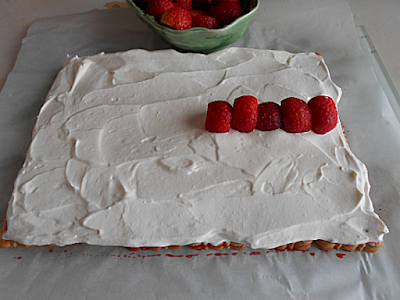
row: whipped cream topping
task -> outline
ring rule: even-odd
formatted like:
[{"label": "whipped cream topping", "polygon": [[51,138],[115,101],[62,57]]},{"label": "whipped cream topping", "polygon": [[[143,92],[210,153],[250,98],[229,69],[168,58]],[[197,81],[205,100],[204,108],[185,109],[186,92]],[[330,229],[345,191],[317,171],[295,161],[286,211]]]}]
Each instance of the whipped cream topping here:
[{"label": "whipped cream topping", "polygon": [[341,97],[341,90],[333,83],[323,58],[313,53],[292,54],[287,52],[234,48],[229,48],[212,54],[182,54],[173,50],[154,51],[134,50],[122,53],[96,55],[89,57],[69,57],[56,79],[39,114],[26,160],[15,182],[15,187],[7,212],[7,231],[4,237],[26,245],[67,244],[80,243],[131,247],[181,245],[205,241],[215,245],[225,241],[241,242],[253,248],[270,248],[298,241],[322,239],[336,243],[355,244],[381,241],[388,229],[375,213],[369,194],[370,187],[366,166],[353,155],[347,144],[340,124],[331,132],[321,136],[312,132],[293,134],[280,130],[265,132],[257,130],[247,134],[233,130],[223,135],[203,130],[208,102],[224,99],[232,104],[235,98],[248,94],[257,97],[260,102],[274,101],[278,103],[288,97],[297,97],[307,101],[317,95],[331,96],[337,104]]}]

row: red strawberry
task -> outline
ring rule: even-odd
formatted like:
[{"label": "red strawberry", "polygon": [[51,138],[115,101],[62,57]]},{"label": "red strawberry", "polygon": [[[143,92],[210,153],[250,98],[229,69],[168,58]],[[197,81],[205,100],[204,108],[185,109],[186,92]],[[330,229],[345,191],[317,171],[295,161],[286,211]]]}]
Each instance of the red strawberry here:
[{"label": "red strawberry", "polygon": [[312,126],[312,120],[311,111],[308,106],[306,102],[297,98],[291,97],[286,99],[281,102],[281,110],[282,114],[283,128],[286,132],[295,133],[307,132],[307,131],[311,130]]},{"label": "red strawberry", "polygon": [[331,97],[325,96],[317,96],[313,98],[308,102],[308,107],[310,108],[312,115],[312,129],[315,133],[320,134],[324,134],[334,129],[338,122],[338,114],[337,109],[335,103]]},{"label": "red strawberry", "polygon": [[235,99],[233,107],[232,128],[242,132],[250,132],[254,130],[256,125],[257,119],[258,99],[252,96],[248,95],[246,96],[242,96],[236,99]]},{"label": "red strawberry", "polygon": [[192,27],[192,18],[189,11],[186,10],[177,6],[174,6],[170,8],[161,16],[160,24],[166,25],[179,30],[183,30],[188,29]]},{"label": "red strawberry", "polygon": [[261,103],[258,107],[258,116],[256,126],[257,129],[265,131],[269,131],[282,128],[282,115],[280,110],[280,106],[277,103],[273,102],[268,102],[264,103]]},{"label": "red strawberry", "polygon": [[147,6],[147,13],[154,16],[157,20],[160,19],[163,13],[170,8],[174,6],[171,0],[150,0]]},{"label": "red strawberry", "polygon": [[175,2],[177,5],[178,6],[189,11],[192,9],[192,0],[175,0]]},{"label": "red strawberry", "polygon": [[223,2],[230,2],[228,1],[239,3],[240,0],[213,0],[212,3],[214,6],[215,6]]},{"label": "red strawberry", "polygon": [[193,19],[194,16],[210,16],[206,11],[198,9],[192,9],[191,11],[190,9],[190,13]]},{"label": "red strawberry", "polygon": [[206,119],[205,125],[205,129],[211,132],[215,132],[220,133],[229,132],[231,127],[232,113],[232,106],[228,102],[224,101],[215,101],[208,104],[207,114]]},{"label": "red strawberry", "polygon": [[192,16],[192,27],[202,27],[210,29],[216,29],[218,26],[217,19],[211,16],[207,16],[196,15]]},{"label": "red strawberry", "polygon": [[237,18],[242,15],[243,12],[241,7],[238,3],[230,1],[226,2],[223,2],[215,6],[211,7],[210,11],[210,15],[216,18],[218,22],[218,27],[222,27],[232,22]]},{"label": "red strawberry", "polygon": [[205,10],[208,10],[210,6],[211,6],[213,1],[211,0],[192,0],[192,4],[193,8]]},{"label": "red strawberry", "polygon": [[217,20],[213,17],[212,17],[206,12],[202,10],[195,9],[191,9],[190,13],[192,17],[192,27],[203,27],[211,29],[213,29],[217,28]]}]

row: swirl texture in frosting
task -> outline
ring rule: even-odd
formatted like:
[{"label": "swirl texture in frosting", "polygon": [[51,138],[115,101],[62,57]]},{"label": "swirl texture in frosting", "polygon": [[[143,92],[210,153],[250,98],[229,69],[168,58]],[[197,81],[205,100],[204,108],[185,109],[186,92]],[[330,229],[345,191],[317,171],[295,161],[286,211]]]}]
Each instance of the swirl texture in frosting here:
[{"label": "swirl texture in frosting", "polygon": [[69,57],[56,79],[39,114],[26,160],[17,178],[7,213],[8,228],[4,237],[26,245],[64,245],[78,243],[132,247],[182,245],[199,242],[206,242],[216,245],[224,241],[240,242],[253,248],[270,248],[298,241],[319,239],[346,244],[357,244],[380,241],[388,230],[374,211],[369,194],[370,187],[366,166],[356,158],[347,144],[340,123],[329,134],[319,135],[312,132],[293,134],[280,130],[265,132],[258,130],[245,134],[232,130],[226,134],[215,134],[203,130],[207,103],[216,100],[226,100],[232,104],[235,98],[245,94],[254,95],[261,102],[274,101],[278,103],[286,97],[297,97],[307,101],[317,95],[330,95],[338,104],[342,90],[333,83],[323,58],[313,53],[293,54],[281,51],[229,48],[212,54],[182,54],[172,50],[153,51],[135,50],[112,54],[100,54],[89,57]]}]

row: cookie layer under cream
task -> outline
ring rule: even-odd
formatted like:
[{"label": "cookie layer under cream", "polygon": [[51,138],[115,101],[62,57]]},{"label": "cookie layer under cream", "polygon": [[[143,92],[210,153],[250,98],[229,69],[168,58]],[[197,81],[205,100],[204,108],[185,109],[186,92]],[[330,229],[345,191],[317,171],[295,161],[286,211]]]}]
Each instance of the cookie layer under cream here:
[{"label": "cookie layer under cream", "polygon": [[347,145],[340,123],[329,134],[319,135],[312,132],[293,134],[280,130],[265,132],[257,130],[247,134],[233,130],[225,134],[215,134],[203,130],[208,101],[227,100],[232,104],[235,98],[248,94],[256,96],[260,102],[274,101],[278,103],[286,97],[295,96],[307,101],[317,95],[328,95],[338,102],[342,92],[332,81],[323,59],[314,53],[291,54],[286,52],[235,48],[229,48],[212,54],[182,54],[172,50],[153,51],[135,50],[113,54],[100,54],[89,57],[69,57],[58,75],[39,114],[26,160],[17,178],[7,213],[7,231],[4,237],[26,245],[64,245],[76,243],[119,246],[164,246],[206,242],[216,245],[224,241],[241,242],[253,248],[270,248],[298,241],[322,239],[336,243],[355,244],[381,241],[388,229],[374,212],[369,193],[370,187],[366,166],[356,158]]}]

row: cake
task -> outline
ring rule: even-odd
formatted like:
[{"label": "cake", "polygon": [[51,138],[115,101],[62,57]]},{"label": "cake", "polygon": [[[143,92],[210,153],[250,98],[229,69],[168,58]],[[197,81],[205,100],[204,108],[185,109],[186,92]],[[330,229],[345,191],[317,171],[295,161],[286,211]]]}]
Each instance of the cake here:
[{"label": "cake", "polygon": [[256,249],[308,249],[314,240],[321,249],[366,250],[372,252],[378,250],[388,229],[375,212],[369,194],[370,186],[366,166],[356,158],[346,141],[340,121],[331,132],[321,135],[311,131],[297,134],[288,133],[283,130],[242,132],[231,129],[229,133],[219,134],[206,131],[204,125],[208,102],[218,100],[232,102],[241,95],[253,95],[261,102],[272,101],[278,103],[289,96],[307,100],[317,95],[326,95],[339,102],[343,91],[332,81],[323,57],[315,53],[298,53],[240,48],[228,48],[211,54],[180,53],[174,50],[147,51],[139,50],[85,57],[68,57],[51,88],[39,114],[25,162],[16,179],[13,194],[8,206],[2,240],[4,247],[17,245],[32,246],[84,244],[148,249],[189,245],[195,249],[232,247],[236,250],[246,246]]}]

